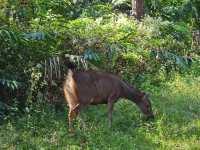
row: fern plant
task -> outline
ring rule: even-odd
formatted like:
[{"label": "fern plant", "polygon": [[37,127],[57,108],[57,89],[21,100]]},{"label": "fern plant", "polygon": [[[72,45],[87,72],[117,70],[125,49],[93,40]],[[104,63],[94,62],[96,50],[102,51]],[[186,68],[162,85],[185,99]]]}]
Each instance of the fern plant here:
[{"label": "fern plant", "polygon": [[0,85],[5,88],[7,88],[13,90],[18,89],[21,84],[21,83],[15,80],[3,79],[0,78]]}]

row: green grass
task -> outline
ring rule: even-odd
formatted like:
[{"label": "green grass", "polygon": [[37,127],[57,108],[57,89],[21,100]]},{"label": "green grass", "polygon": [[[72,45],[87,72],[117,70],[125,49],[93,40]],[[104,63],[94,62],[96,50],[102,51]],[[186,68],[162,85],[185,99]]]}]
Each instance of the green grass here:
[{"label": "green grass", "polygon": [[137,107],[128,101],[121,101],[116,104],[114,108],[113,119],[113,124],[112,129],[108,128],[107,109],[106,105],[92,106],[89,107],[82,112],[82,118],[85,122],[85,126],[81,126],[80,120],[78,118],[74,123],[75,130],[74,134],[69,134],[66,120],[67,110],[63,112],[56,112],[51,106],[37,106],[34,112],[26,114],[19,118],[5,123],[0,128],[0,149],[28,149],[26,150],[37,149],[67,149],[71,150],[82,149],[97,149],[102,150],[106,149],[119,150],[121,149],[126,150],[134,149],[145,150],[152,150],[156,149],[161,150],[200,150],[200,78],[187,77],[183,79],[179,78],[172,82],[166,84],[166,86],[158,89],[151,87],[151,97],[156,118],[153,122],[147,122],[142,120],[142,116]]}]

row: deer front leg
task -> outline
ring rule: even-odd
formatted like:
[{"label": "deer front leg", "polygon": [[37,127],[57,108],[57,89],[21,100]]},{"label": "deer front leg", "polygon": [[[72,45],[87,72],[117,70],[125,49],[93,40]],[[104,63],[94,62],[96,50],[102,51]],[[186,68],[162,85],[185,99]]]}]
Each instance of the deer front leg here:
[{"label": "deer front leg", "polygon": [[113,103],[114,102],[110,101],[108,103],[108,113],[109,125],[110,129],[112,125],[112,115],[113,107]]},{"label": "deer front leg", "polygon": [[120,93],[118,92],[114,92],[109,96],[108,101],[108,113],[109,125],[110,129],[112,125],[112,115],[114,103],[117,101],[118,97],[119,97],[117,93]]}]

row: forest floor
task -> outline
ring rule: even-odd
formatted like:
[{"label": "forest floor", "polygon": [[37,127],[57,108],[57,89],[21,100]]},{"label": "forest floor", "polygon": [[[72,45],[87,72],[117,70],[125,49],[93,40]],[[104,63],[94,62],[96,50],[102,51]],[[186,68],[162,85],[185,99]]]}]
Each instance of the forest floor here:
[{"label": "forest floor", "polygon": [[186,78],[180,78],[166,84],[166,86],[156,88],[150,87],[151,92],[150,96],[152,101],[153,109],[155,113],[156,117],[154,121],[144,121],[138,108],[129,101],[123,100],[119,101],[114,107],[112,128],[108,127],[107,109],[106,105],[90,106],[82,112],[82,118],[85,122],[85,126],[82,126],[80,119],[75,120],[74,125],[75,130],[73,134],[68,133],[67,118],[67,110],[56,112],[52,106],[43,105],[37,105],[34,112],[22,115],[4,123],[0,127],[0,149],[38,150],[43,149],[61,150],[70,149],[74,150],[83,149],[108,150],[106,149],[117,150],[129,150],[133,149],[144,150],[153,150],[157,149],[164,150],[181,150],[200,150],[200,78],[188,77]]}]

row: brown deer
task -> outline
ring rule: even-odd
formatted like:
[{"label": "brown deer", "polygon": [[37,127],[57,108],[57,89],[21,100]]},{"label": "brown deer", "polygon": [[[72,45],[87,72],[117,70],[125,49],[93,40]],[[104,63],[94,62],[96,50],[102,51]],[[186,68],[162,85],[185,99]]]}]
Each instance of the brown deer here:
[{"label": "brown deer", "polygon": [[149,100],[147,95],[143,92],[128,84],[123,81],[118,77],[112,74],[108,73],[93,71],[85,71],[83,72],[73,71],[69,69],[68,73],[64,82],[64,92],[65,98],[69,106],[68,120],[69,122],[69,128],[71,128],[71,123],[73,118],[77,116],[79,112],[81,107],[84,106],[88,105],[107,104],[108,108],[108,113],[109,125],[111,128],[113,106],[115,102],[117,102],[119,98],[124,98],[128,99],[136,104],[147,118],[153,118],[154,116],[152,111],[151,104]]}]

